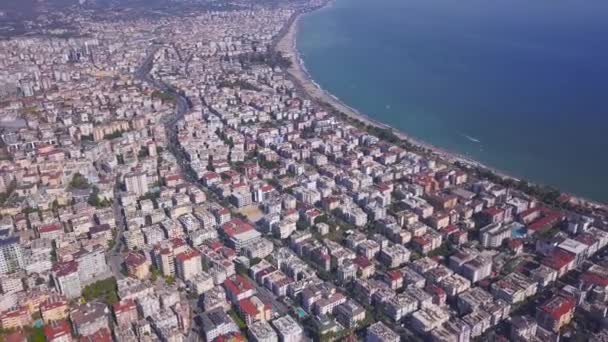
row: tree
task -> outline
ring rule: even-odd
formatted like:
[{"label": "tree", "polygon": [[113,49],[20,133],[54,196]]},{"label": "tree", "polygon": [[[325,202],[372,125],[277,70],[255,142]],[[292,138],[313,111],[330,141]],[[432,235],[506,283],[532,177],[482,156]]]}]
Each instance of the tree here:
[{"label": "tree", "polygon": [[150,275],[150,280],[155,283],[159,276],[161,276],[161,272],[155,267],[151,265],[149,268],[151,276]]},{"label": "tree", "polygon": [[265,169],[273,169],[277,167],[279,162],[273,161],[260,160],[259,163],[260,167],[264,168]]},{"label": "tree", "polygon": [[296,222],[296,226],[297,230],[305,230],[309,228],[309,226],[308,222],[302,219],[300,219]]},{"label": "tree", "polygon": [[157,98],[163,101],[164,102],[175,103],[176,100],[174,96],[167,92],[162,92],[158,90],[156,90],[152,93],[152,97],[155,98]]},{"label": "tree", "polygon": [[84,189],[88,189],[90,186],[87,179],[83,175],[78,172],[76,172],[73,176],[71,182],[70,180],[69,187],[72,189],[78,189],[82,190]]},{"label": "tree", "polygon": [[91,205],[97,208],[105,208],[111,206],[112,202],[107,199],[101,199],[99,195],[99,189],[95,186],[94,186],[90,195],[87,202]]},{"label": "tree", "polygon": [[6,201],[10,196],[16,187],[16,181],[14,180],[12,180],[4,193],[0,193],[0,205],[4,204]]},{"label": "tree", "polygon": [[165,276],[165,281],[167,285],[173,285],[175,282],[175,277],[173,276],[167,276],[166,278]]},{"label": "tree", "polygon": [[113,277],[107,279],[101,280],[94,283],[85,287],[82,292],[83,298],[88,302],[94,300],[100,300],[110,305],[114,304],[118,302],[116,279]]},{"label": "tree", "polygon": [[444,242],[441,246],[432,251],[427,255],[430,257],[434,257],[439,256],[444,257],[448,257],[455,253],[455,251],[452,245],[448,242]]},{"label": "tree", "polygon": [[28,341],[33,342],[42,342],[46,341],[46,339],[43,328],[41,327],[34,327],[29,329],[28,337]]},{"label": "tree", "polygon": [[112,230],[112,236],[111,240],[108,243],[108,249],[111,250],[113,249],[117,242],[116,235],[116,231],[114,230]]},{"label": "tree", "polygon": [[235,311],[231,310],[228,313],[231,318],[232,318],[239,328],[239,329],[243,330],[247,328],[247,326],[245,322],[243,320]]}]

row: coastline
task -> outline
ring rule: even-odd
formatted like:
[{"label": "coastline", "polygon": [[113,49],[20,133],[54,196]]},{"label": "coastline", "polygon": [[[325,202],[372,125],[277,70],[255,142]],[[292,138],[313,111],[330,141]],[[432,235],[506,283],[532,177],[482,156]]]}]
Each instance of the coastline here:
[{"label": "coastline", "polygon": [[291,61],[291,66],[286,70],[293,79],[307,96],[316,101],[324,102],[351,118],[373,127],[391,130],[399,139],[407,141],[414,145],[431,151],[434,155],[451,163],[457,162],[461,162],[474,167],[479,167],[487,169],[503,177],[507,177],[515,180],[519,179],[468,157],[451,152],[428,143],[419,140],[389,125],[372,118],[348,105],[316,83],[308,71],[303,61],[297,48],[297,36],[299,28],[299,22],[302,16],[312,12],[331,5],[334,0],[329,0],[324,5],[307,12],[299,12],[294,14],[295,18],[288,23],[289,27],[285,31],[282,36],[278,38],[275,49],[280,52]]},{"label": "coastline", "polygon": [[[305,15],[332,5],[334,0],[327,0],[324,4],[306,11],[300,11],[296,12],[279,35],[273,48],[291,61],[291,66],[285,70],[305,95],[314,101],[326,103],[338,111],[350,118],[376,128],[389,130],[400,139],[419,147],[430,151],[432,155],[446,162],[453,164],[457,162],[464,164],[472,168],[480,168],[489,171],[502,178],[517,181],[524,180],[533,185],[537,184],[514,176],[478,161],[419,140],[396,128],[372,118],[348,105],[316,83],[308,71],[297,48],[297,37],[300,19]],[[562,192],[570,196],[571,200],[583,205],[606,208],[606,204],[576,195]]]}]

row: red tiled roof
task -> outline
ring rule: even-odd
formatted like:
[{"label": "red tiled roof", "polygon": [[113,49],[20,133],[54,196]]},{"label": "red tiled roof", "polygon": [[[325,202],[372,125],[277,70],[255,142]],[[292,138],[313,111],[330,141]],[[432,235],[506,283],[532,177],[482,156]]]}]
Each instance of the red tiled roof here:
[{"label": "red tiled roof", "polygon": [[40,305],[40,311],[43,312],[45,311],[54,309],[68,304],[67,300],[63,295],[57,294],[53,294],[55,295],[52,295],[45,301]]},{"label": "red tiled roof", "polygon": [[244,342],[247,340],[239,333],[230,333],[219,336],[212,342]]},{"label": "red tiled roof", "polygon": [[503,213],[504,211],[504,209],[499,208],[495,207],[491,207],[486,209],[483,211],[483,214],[491,216],[495,216]]},{"label": "red tiled roof", "polygon": [[172,244],[173,248],[177,248],[186,245],[186,243],[183,239],[179,238],[174,238],[170,240]]},{"label": "red tiled roof", "polygon": [[221,250],[220,248],[220,253],[226,258],[230,258],[236,256],[236,251],[228,247],[222,246]]},{"label": "red tiled roof", "polygon": [[259,312],[259,311],[255,305],[254,305],[250,299],[251,298],[245,298],[247,299],[240,300],[239,303],[239,308],[241,312],[247,315],[252,316],[257,316]]},{"label": "red tiled roof", "polygon": [[265,185],[260,188],[260,190],[263,192],[270,192],[274,190],[275,189],[271,186],[269,185]]},{"label": "red tiled roof", "polygon": [[444,296],[446,295],[445,290],[433,284],[427,284],[425,291],[431,294],[438,296]]},{"label": "red tiled roof", "polygon": [[113,309],[115,314],[117,315],[124,312],[135,310],[137,309],[136,306],[135,302],[131,299],[127,299],[127,300],[120,301],[119,303],[113,304]]},{"label": "red tiled roof", "polygon": [[378,183],[376,187],[377,187],[379,191],[383,192],[384,191],[390,190],[390,188],[387,184],[383,183]]},{"label": "red tiled roof", "polygon": [[526,210],[519,214],[519,216],[523,219],[530,215],[535,214],[540,210],[539,208],[535,207],[536,208],[531,208],[527,210]]},{"label": "red tiled roof", "polygon": [[7,318],[28,316],[29,318],[29,313],[27,309],[23,307],[19,307],[12,309],[1,314],[1,319]]},{"label": "red tiled roof", "polygon": [[509,240],[508,241],[508,245],[510,249],[516,249],[522,246],[523,246],[523,241],[520,239],[511,239]]},{"label": "red tiled roof", "polygon": [[391,280],[395,281],[400,279],[404,277],[403,276],[400,272],[396,270],[391,270],[393,271],[388,271],[387,274],[390,278]]},{"label": "red tiled roof", "polygon": [[225,246],[218,240],[212,240],[208,245],[208,247],[212,249],[213,251],[217,251],[221,249],[221,248]]},{"label": "red tiled roof", "polygon": [[452,224],[449,225],[440,230],[440,233],[445,237],[449,236],[458,231],[459,231],[459,228],[456,226]]},{"label": "red tiled roof", "polygon": [[217,213],[217,214],[221,215],[225,215],[230,213],[230,212],[227,208],[223,208],[223,207],[216,211]]},{"label": "red tiled roof", "polygon": [[315,209],[309,209],[311,210],[307,210],[305,214],[308,217],[316,217],[322,214],[321,213],[319,210]]},{"label": "red tiled roof", "polygon": [[58,263],[53,266],[52,270],[58,277],[62,277],[72,273],[78,272],[78,263],[75,261],[67,261],[69,262],[64,262]]},{"label": "red tiled roof", "polygon": [[25,335],[22,331],[15,331],[13,332],[8,334],[4,336],[4,341],[7,342],[27,342],[27,339]]},{"label": "red tiled roof", "polygon": [[602,276],[598,274],[590,272],[587,272],[580,276],[580,282],[584,284],[592,285],[596,285],[602,287],[608,287],[608,278]]},{"label": "red tiled roof", "polygon": [[184,262],[199,256],[202,254],[200,252],[194,249],[193,249],[186,251],[178,254],[178,255],[175,256],[176,260],[178,260],[182,262]]},{"label": "red tiled roof", "polygon": [[574,261],[575,257],[574,254],[559,248],[556,248],[551,255],[543,259],[542,262],[543,264],[556,270],[560,270],[570,263]]},{"label": "red tiled roof", "polygon": [[207,172],[201,177],[207,180],[215,179],[216,178],[220,177],[217,173],[213,172]]},{"label": "red tiled roof", "polygon": [[427,237],[426,236],[422,236],[418,237],[414,237],[411,241],[421,246],[425,246],[429,244],[431,244],[431,240]]},{"label": "red tiled roof", "polygon": [[358,266],[361,268],[366,268],[372,265],[370,261],[366,258],[362,256],[357,256],[359,257],[355,258],[353,262]]},{"label": "red tiled roof", "polygon": [[576,303],[574,298],[567,296],[558,296],[551,299],[546,303],[540,306],[539,309],[544,312],[550,315],[553,319],[558,320],[563,316],[573,310],[575,309]]},{"label": "red tiled roof", "polygon": [[177,174],[173,175],[170,175],[165,177],[166,180],[169,181],[174,181],[182,179],[181,175]]},{"label": "red tiled roof", "polygon": [[38,229],[39,234],[47,233],[55,231],[59,231],[63,230],[61,226],[58,224],[48,224],[40,227]]},{"label": "red tiled roof", "polygon": [[124,261],[126,265],[136,267],[141,265],[145,263],[146,262],[146,258],[145,256],[138,253],[134,253],[132,252],[128,254],[128,255],[125,259],[125,261]]},{"label": "red tiled roof", "polygon": [[249,290],[253,289],[253,285],[243,276],[237,274],[233,277],[229,278],[224,281],[224,285],[228,291],[235,295],[238,295]]},{"label": "red tiled roof", "polygon": [[225,234],[230,237],[244,233],[250,231],[254,229],[253,226],[246,222],[242,220],[237,218],[238,219],[233,219],[230,221],[222,225],[222,228]]},{"label": "red tiled roof", "polygon": [[71,328],[69,324],[66,320],[61,320],[59,321],[55,321],[51,322],[44,327],[44,333],[47,341],[51,341],[56,338],[66,335],[71,335]]},{"label": "red tiled roof", "polygon": [[548,215],[541,218],[528,225],[528,229],[533,231],[537,231],[545,229],[555,224],[559,220],[560,216],[559,214],[551,214],[553,215]]}]

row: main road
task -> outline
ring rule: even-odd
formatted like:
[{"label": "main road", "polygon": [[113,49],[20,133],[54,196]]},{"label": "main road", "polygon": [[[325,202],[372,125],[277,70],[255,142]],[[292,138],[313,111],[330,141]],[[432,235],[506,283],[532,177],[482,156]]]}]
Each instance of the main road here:
[{"label": "main road", "polygon": [[[168,150],[173,155],[184,172],[186,179],[198,185],[198,181],[188,163],[177,141],[177,122],[183,118],[185,114],[191,110],[190,102],[185,95],[179,92],[174,88],[158,79],[154,79],[150,74],[154,61],[154,57],[156,53],[161,47],[161,45],[155,44],[148,53],[142,65],[136,70],[135,75],[136,79],[149,84],[158,90],[172,96],[175,100],[176,109],[174,115],[162,118],[165,128],[168,140]],[[188,342],[196,342],[200,341],[200,337],[194,326],[186,333],[185,340]]]},{"label": "main road", "polygon": [[[161,46],[154,46],[149,52],[143,63],[135,73],[136,78],[153,86],[159,90],[173,96],[176,102],[176,110],[174,115],[170,117],[164,118],[164,122],[169,143],[167,147],[170,152],[174,155],[178,163],[184,172],[184,177],[190,182],[197,185],[208,194],[215,197],[213,193],[209,193],[206,188],[201,187],[195,172],[192,169],[177,141],[177,122],[183,118],[186,113],[191,109],[189,100],[181,93],[174,88],[157,79],[152,78],[150,74],[154,61],[154,56]],[[271,301],[275,310],[281,314],[285,314],[290,310],[287,306],[279,301],[274,295],[264,288],[260,286],[254,281],[252,281],[256,288],[259,295]]]},{"label": "main road", "polygon": [[[162,46],[158,44],[154,44],[148,52],[143,62],[134,74],[135,78],[141,81],[149,84],[158,90],[166,93],[170,95],[175,99],[176,107],[175,114],[170,117],[163,118],[169,140],[169,150],[176,158],[181,166],[186,169],[186,174],[191,180],[192,174],[186,167],[183,154],[177,146],[177,134],[176,123],[183,118],[190,109],[189,100],[173,88],[158,80],[151,77],[150,72],[153,66],[155,54]],[[121,270],[124,262],[124,257],[121,252],[124,245],[124,232],[126,228],[126,223],[122,207],[118,202],[120,195],[120,185],[117,179],[114,189],[114,195],[113,208],[117,229],[115,239],[115,243],[109,251],[109,265],[115,277],[119,279],[123,277]]]},{"label": "main road", "polygon": [[123,214],[122,207],[119,203],[120,187],[119,181],[117,179],[114,188],[113,211],[117,228],[116,234],[114,238],[114,244],[109,251],[109,266],[116,279],[120,279],[124,276],[121,271],[124,260],[121,251],[124,243],[123,238],[123,234],[126,227],[125,219]]}]

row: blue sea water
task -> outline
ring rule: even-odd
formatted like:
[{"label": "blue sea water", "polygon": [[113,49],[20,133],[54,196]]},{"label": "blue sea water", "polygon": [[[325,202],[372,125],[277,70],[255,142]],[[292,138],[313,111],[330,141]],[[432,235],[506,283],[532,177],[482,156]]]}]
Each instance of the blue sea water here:
[{"label": "blue sea water", "polygon": [[335,0],[331,5],[303,17],[300,23],[297,46],[306,67],[317,83],[349,105],[378,120],[391,125],[417,138],[442,148],[465,155],[508,173],[600,201],[608,202],[608,32],[608,0]]}]

